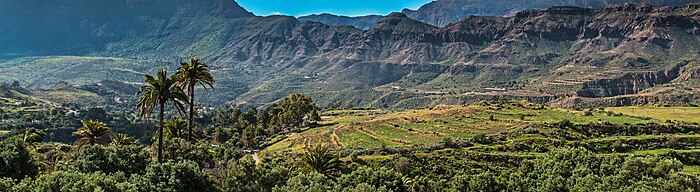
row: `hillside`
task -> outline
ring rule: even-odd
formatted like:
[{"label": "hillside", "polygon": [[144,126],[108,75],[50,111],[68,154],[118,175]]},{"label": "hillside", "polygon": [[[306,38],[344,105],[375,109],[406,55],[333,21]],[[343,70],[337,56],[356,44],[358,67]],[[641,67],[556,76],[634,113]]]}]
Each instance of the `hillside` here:
[{"label": "hillside", "polygon": [[[46,34],[13,35],[0,41],[2,55],[13,56],[0,62],[0,81],[20,80],[23,85],[40,87],[64,80],[77,84],[88,84],[108,79],[132,83],[142,82],[142,74],[149,73],[162,66],[174,71],[174,65],[183,58],[200,57],[209,63],[217,82],[217,88],[199,98],[209,103],[220,104],[225,102],[242,106],[257,106],[267,104],[293,92],[300,92],[311,95],[324,106],[355,106],[409,108],[429,106],[439,103],[458,104],[502,98],[526,99],[540,103],[551,103],[560,106],[611,106],[627,104],[697,104],[699,64],[696,49],[700,44],[699,4],[692,4],[675,8],[644,5],[617,4],[601,9],[562,7],[520,12],[510,17],[474,17],[440,28],[414,20],[404,14],[391,14],[366,31],[347,26],[330,26],[319,23],[305,22],[286,16],[255,17],[235,4],[206,1],[195,3],[189,2],[182,9],[172,10],[167,7],[137,9],[118,20],[56,16],[63,24],[95,20],[93,25],[81,25],[88,33],[68,31],[56,35],[74,39],[67,43],[43,41],[15,46],[20,41],[56,37]],[[35,25],[47,27],[42,31],[60,31],[68,29],[50,24],[58,22],[38,19]],[[21,29],[26,26],[11,23],[2,29]],[[96,33],[103,29],[117,35],[104,39],[106,33]],[[25,15],[36,9],[26,9],[16,14]],[[38,70],[47,71],[47,75],[35,75]],[[27,16],[5,19],[31,19]],[[90,47],[82,46],[80,42],[89,42]],[[66,10],[54,12],[70,13],[70,6]]]},{"label": "hillside", "polygon": [[[128,45],[120,45],[116,42],[137,38],[141,40],[151,39],[147,42],[160,41],[171,41],[155,51],[161,51],[176,43],[172,39],[166,40],[171,33],[178,33],[187,25],[196,22],[200,19],[215,18],[229,18],[250,17],[255,16],[241,7],[233,0],[208,0],[200,1],[178,0],[173,1],[159,0],[121,0],[101,1],[79,0],[75,1],[55,0],[28,0],[26,1],[6,1],[0,2],[0,20],[3,24],[0,28],[0,41],[3,45],[0,49],[0,58],[7,57],[53,55],[77,55],[96,54],[100,53],[112,56],[124,56],[124,52],[140,51],[140,47],[133,41]],[[183,38],[193,39],[193,36],[185,36],[186,33],[179,33]],[[189,28],[194,31],[199,29]]]}]

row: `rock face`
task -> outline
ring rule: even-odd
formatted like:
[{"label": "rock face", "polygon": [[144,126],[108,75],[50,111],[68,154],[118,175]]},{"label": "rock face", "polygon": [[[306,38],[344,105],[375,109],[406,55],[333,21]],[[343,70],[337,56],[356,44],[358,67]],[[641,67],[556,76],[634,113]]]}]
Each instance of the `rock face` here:
[{"label": "rock face", "polygon": [[673,67],[671,70],[665,71],[641,73],[635,73],[627,74],[621,77],[613,79],[601,79],[586,83],[584,85],[577,93],[578,96],[592,98],[609,97],[621,95],[629,95],[636,94],[646,89],[662,84],[668,83],[679,77],[679,67]]},{"label": "rock face", "polygon": [[[567,7],[556,7],[515,13],[510,17],[476,16],[441,27],[417,21],[402,13],[390,14],[365,31],[351,26],[331,26],[316,22],[307,22],[285,16],[256,17],[243,9],[229,14],[216,11],[236,6],[215,0],[183,2],[185,8],[172,10],[166,7],[153,10],[125,13],[124,18],[86,18],[76,14],[70,17],[56,17],[50,21],[31,17],[29,13],[15,13],[24,17],[0,17],[11,22],[0,27],[6,36],[0,36],[0,55],[27,56],[60,55],[80,55],[140,59],[165,63],[179,58],[200,57],[209,63],[217,80],[217,89],[200,97],[209,102],[248,105],[266,104],[294,92],[310,94],[323,104],[333,104],[350,106],[387,104],[398,107],[411,107],[428,100],[435,100],[434,95],[467,97],[474,94],[481,98],[497,98],[502,96],[550,98],[577,95],[589,97],[603,97],[637,93],[646,88],[670,82],[700,68],[697,49],[700,45],[700,18],[694,4],[681,7],[655,7],[648,5],[620,4],[598,9]],[[0,77],[16,77],[24,74],[10,72],[15,66],[4,66],[0,62]],[[32,26],[42,27],[23,35],[14,30],[27,28],[26,20],[33,20]],[[54,70],[65,79],[78,75],[62,70]],[[28,66],[34,63],[29,59],[12,65]],[[96,70],[95,74],[112,74],[115,67],[109,67],[109,73]],[[136,67],[124,64],[122,68],[131,69]],[[154,71],[148,68],[133,71]],[[403,96],[392,99],[398,92]]]}]

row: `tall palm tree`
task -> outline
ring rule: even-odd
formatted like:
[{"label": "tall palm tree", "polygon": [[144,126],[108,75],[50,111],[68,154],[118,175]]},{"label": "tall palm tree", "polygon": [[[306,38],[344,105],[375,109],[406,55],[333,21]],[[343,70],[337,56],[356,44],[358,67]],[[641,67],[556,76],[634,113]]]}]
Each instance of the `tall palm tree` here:
[{"label": "tall palm tree", "polygon": [[75,142],[80,146],[87,144],[91,145],[96,144],[107,144],[108,140],[104,136],[112,131],[105,123],[95,120],[87,120],[83,121],[83,125],[76,131],[71,134],[74,136],[78,136],[82,137]]},{"label": "tall palm tree", "polygon": [[204,63],[199,61],[198,59],[192,58],[189,63],[185,62],[181,63],[181,66],[179,67],[175,76],[178,78],[178,85],[182,86],[187,88],[189,99],[188,130],[188,141],[192,142],[193,128],[194,124],[193,123],[195,113],[194,109],[195,95],[194,89],[197,84],[201,85],[206,91],[207,86],[213,89],[214,80],[208,69],[208,65]]},{"label": "tall palm tree", "polygon": [[159,133],[158,138],[158,161],[162,163],[163,139],[164,118],[165,112],[165,106],[168,104],[172,104],[178,112],[184,111],[183,102],[187,101],[187,97],[182,89],[176,85],[177,81],[174,77],[168,77],[166,69],[160,69],[155,78],[150,75],[145,75],[146,79],[145,81],[146,85],[142,86],[138,93],[140,97],[137,103],[137,108],[141,110],[141,116],[150,119],[153,111],[157,105],[159,108]]},{"label": "tall palm tree", "polygon": [[321,145],[317,145],[312,149],[308,150],[302,157],[302,161],[307,169],[310,171],[314,171],[325,175],[330,176],[340,169],[341,165],[341,162],[338,155],[331,152],[329,148]]}]

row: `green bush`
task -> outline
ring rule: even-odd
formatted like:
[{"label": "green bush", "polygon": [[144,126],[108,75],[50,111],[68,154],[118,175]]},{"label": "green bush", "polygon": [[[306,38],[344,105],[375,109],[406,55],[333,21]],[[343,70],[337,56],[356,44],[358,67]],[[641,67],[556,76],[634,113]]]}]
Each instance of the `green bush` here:
[{"label": "green bush", "polygon": [[287,167],[275,164],[276,163],[268,163],[256,165],[252,158],[245,158],[234,164],[230,165],[224,179],[223,178],[225,191],[236,192],[246,192],[267,191],[271,191],[276,186],[282,186],[289,179],[290,171]]},{"label": "green bush", "polygon": [[[198,143],[192,144],[184,139],[180,138],[175,138],[170,140],[164,140],[164,145],[163,158],[167,160],[177,161],[181,161],[188,160],[196,162],[200,167],[204,168],[208,168],[213,167],[214,163],[214,159],[213,155],[209,150],[207,144],[202,142]],[[155,152],[158,151],[154,148],[152,156],[156,156]]]},{"label": "green bush", "polygon": [[204,173],[200,169],[197,164],[191,161],[185,161],[181,162],[169,162],[161,164],[150,164],[143,175],[132,175],[130,182],[134,184],[139,191],[161,192],[184,191],[195,191],[202,192],[219,191],[215,186],[213,181]]},{"label": "green bush", "polygon": [[503,190],[502,184],[495,179],[498,179],[489,173],[485,172],[480,174],[474,175],[459,175],[454,177],[451,182],[451,190],[456,192],[461,191],[477,191],[486,192],[499,191]]},{"label": "green bush", "polygon": [[363,166],[352,172],[341,176],[337,179],[337,183],[335,189],[339,191],[350,190],[356,189],[360,185],[368,185],[376,189],[384,189],[392,191],[403,191],[407,189],[403,182],[403,178],[402,174],[391,169],[383,167],[376,169],[371,168],[366,166]]},{"label": "green bush", "polygon": [[562,148],[535,160],[524,161],[522,166],[515,172],[508,175],[506,191],[608,191],[612,190],[627,191],[648,191],[653,188],[662,191],[699,191],[700,187],[697,176],[680,173],[683,166],[679,161],[670,159],[663,159],[655,157],[631,157],[624,159],[618,157],[600,158],[590,151],[581,148]]},{"label": "green bush", "polygon": [[277,192],[326,192],[330,190],[332,185],[332,180],[324,175],[316,172],[312,172],[307,174],[301,174],[293,177],[288,180],[284,186],[275,187],[272,191]]},{"label": "green bush", "polygon": [[13,178],[18,180],[27,177],[33,177],[38,173],[38,169],[26,147],[25,143],[17,137],[13,137],[0,142],[0,178],[7,177]]},{"label": "green bush", "polygon": [[126,176],[122,173],[120,173],[109,175],[102,173],[87,173],[73,172],[57,171],[48,175],[42,176],[34,180],[28,178],[23,180],[18,184],[7,191],[25,192],[32,191],[32,192],[55,191],[87,192],[98,191],[107,191],[111,192],[128,191],[138,191],[133,185],[129,184]]},{"label": "green bush", "polygon": [[136,173],[143,173],[150,160],[149,156],[143,151],[143,147],[135,145],[113,146],[107,147],[98,145],[84,146],[82,149],[71,157],[71,162],[63,170],[73,170],[87,173],[100,171],[106,173],[124,172],[129,175]]}]

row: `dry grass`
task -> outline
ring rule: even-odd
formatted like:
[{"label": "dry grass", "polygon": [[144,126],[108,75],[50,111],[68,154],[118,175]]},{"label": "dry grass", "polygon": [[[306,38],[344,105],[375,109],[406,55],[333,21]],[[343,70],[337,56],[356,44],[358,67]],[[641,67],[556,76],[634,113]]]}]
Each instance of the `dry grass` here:
[{"label": "dry grass", "polygon": [[607,108],[606,110],[625,114],[626,115],[647,117],[664,121],[668,120],[700,123],[700,107],[615,107],[611,108]]}]

